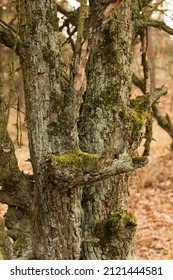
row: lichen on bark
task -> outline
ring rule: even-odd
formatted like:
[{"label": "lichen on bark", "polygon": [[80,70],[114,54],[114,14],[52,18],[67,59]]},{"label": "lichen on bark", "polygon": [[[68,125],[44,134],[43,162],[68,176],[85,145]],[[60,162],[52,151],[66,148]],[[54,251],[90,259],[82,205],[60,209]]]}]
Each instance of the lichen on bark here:
[{"label": "lichen on bark", "polygon": [[0,260],[8,260],[12,258],[12,244],[7,234],[7,232],[5,228],[5,222],[0,216]]},{"label": "lichen on bark", "polygon": [[104,255],[106,258],[115,259],[117,258],[117,252],[119,249],[119,245],[120,239],[125,243],[121,246],[124,247],[129,246],[129,245],[133,240],[134,235],[137,224],[135,215],[134,214],[126,209],[123,209],[119,211],[115,210],[105,219],[97,223],[96,222],[95,231],[95,235],[99,240],[98,244],[99,243],[103,249]]}]

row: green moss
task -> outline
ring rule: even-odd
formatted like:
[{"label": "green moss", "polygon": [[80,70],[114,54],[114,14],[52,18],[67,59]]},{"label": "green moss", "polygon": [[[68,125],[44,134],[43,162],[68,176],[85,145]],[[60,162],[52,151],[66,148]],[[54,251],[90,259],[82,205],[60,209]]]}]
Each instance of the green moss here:
[{"label": "green moss", "polygon": [[116,237],[116,232],[118,232],[120,227],[123,227],[136,226],[136,219],[135,215],[131,212],[127,210],[124,210],[120,211],[115,211],[106,219],[97,223],[95,227],[95,234],[97,238],[99,238],[101,243],[104,244],[109,242],[110,241],[111,241],[112,236]]},{"label": "green moss", "polygon": [[16,257],[17,259],[22,257],[23,255],[27,250],[30,242],[27,236],[28,235],[25,235],[21,237],[14,242],[13,247],[15,259]]},{"label": "green moss", "polygon": [[149,101],[148,96],[139,96],[130,101],[130,108],[131,115],[134,120],[136,124],[136,129],[138,129],[145,124],[145,120],[146,114],[149,108]]},{"label": "green moss", "polygon": [[100,155],[98,154],[91,154],[74,149],[75,150],[71,150],[67,153],[59,156],[53,155],[48,155],[48,157],[52,162],[53,164],[61,166],[69,166],[74,167],[79,170],[83,170],[87,171],[95,169],[96,167],[97,160]]},{"label": "green moss", "polygon": [[137,98],[130,100],[130,104],[128,108],[126,108],[119,113],[120,118],[126,123],[127,128],[129,135],[131,135],[132,140],[136,141],[137,140],[141,137],[143,131],[144,125],[145,127],[146,116],[149,109],[149,97],[145,95],[146,96],[138,96]]},{"label": "green moss", "polygon": [[139,112],[134,109],[129,108],[125,110],[120,112],[119,115],[120,117],[126,125],[127,130],[128,134],[129,136],[130,134],[130,139],[132,138],[134,141],[138,139],[141,134],[141,131],[145,124],[145,115]]},{"label": "green moss", "polygon": [[137,164],[135,165],[139,164],[139,165],[144,163],[148,160],[147,156],[135,156],[131,158],[133,159],[132,160],[133,164]]},{"label": "green moss", "polygon": [[134,99],[131,99],[130,102],[130,107],[134,109],[139,113],[143,114],[144,112],[148,111],[149,107],[150,107],[149,96],[147,95],[141,95],[143,96],[139,96]]},{"label": "green moss", "polygon": [[138,131],[145,123],[145,117],[143,113],[139,112],[134,109],[129,109],[128,114],[129,118],[132,122],[133,123],[134,133]]},{"label": "green moss", "polygon": [[59,27],[58,26],[58,19],[56,10],[52,11],[48,10],[46,14],[46,18],[52,27],[53,27],[54,31],[57,31]]},{"label": "green moss", "polygon": [[112,235],[112,231],[116,226],[118,222],[121,218],[121,213],[117,211],[114,211],[111,216],[104,220],[97,223],[95,229],[95,233],[96,237],[100,239],[101,242],[107,243]]},{"label": "green moss", "polygon": [[142,95],[144,96],[139,96],[134,99],[133,98],[130,102],[130,105],[131,119],[133,123],[133,139],[135,140],[141,133],[141,131],[145,124],[146,115],[149,109],[149,104],[150,104],[149,100],[149,96],[147,95]]},{"label": "green moss", "polygon": [[137,224],[137,221],[135,216],[131,211],[125,210],[123,212],[124,216],[123,214],[123,222],[125,226],[131,226],[129,225],[134,226],[138,225]]}]

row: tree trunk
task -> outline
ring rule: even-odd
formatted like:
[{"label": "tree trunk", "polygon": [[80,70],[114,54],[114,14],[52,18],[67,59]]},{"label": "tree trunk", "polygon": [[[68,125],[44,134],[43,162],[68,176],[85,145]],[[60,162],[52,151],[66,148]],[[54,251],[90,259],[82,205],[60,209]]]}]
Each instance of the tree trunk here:
[{"label": "tree trunk", "polygon": [[[132,31],[130,11],[130,1],[123,1],[121,7],[112,15],[102,16],[102,6],[98,3],[91,1],[91,17],[92,33],[90,39],[90,53],[86,69],[87,81],[87,87],[84,95],[79,124],[80,149],[92,153],[103,153],[105,157],[105,164],[108,164],[123,153],[129,153],[128,130],[127,124],[122,122],[121,114],[126,111],[128,105],[131,92],[131,68],[132,54],[131,47]],[[124,174],[87,186],[84,190],[82,203],[84,214],[82,226],[84,240],[83,243],[81,257],[83,259],[125,259],[131,256],[133,249],[132,242],[136,224],[135,223],[123,224],[125,214],[127,207],[128,183],[128,176]],[[120,220],[117,222],[115,217],[115,223],[109,224],[109,220],[114,218],[114,213],[120,213]],[[104,231],[100,237],[100,226]],[[106,224],[111,227],[104,229]]]},{"label": "tree trunk", "polygon": [[[6,168],[6,177],[0,171],[0,178],[4,185],[5,195],[9,183],[7,179],[9,171],[12,178],[18,178],[17,182],[14,187],[20,192],[20,200],[23,196],[23,192],[27,193],[29,202],[23,199],[19,207],[25,218],[19,226],[20,230],[16,238],[16,257],[35,259],[124,259],[131,258],[133,254],[133,242],[136,225],[136,220],[133,214],[128,211],[127,201],[129,172],[141,167],[147,163],[147,157],[136,156],[136,150],[143,136],[143,130],[148,109],[159,98],[160,93],[156,92],[152,98],[146,96],[130,100],[131,92],[132,35],[133,29],[130,8],[130,0],[118,0],[114,2],[107,0],[90,0],[88,17],[84,7],[86,1],[81,1],[82,5],[79,12],[78,33],[74,62],[69,75],[65,74],[63,62],[61,56],[57,16],[54,1],[41,0],[33,1],[19,0],[17,6],[19,25],[19,31],[16,35],[15,44],[9,39],[15,36],[8,31],[8,44],[13,46],[20,58],[23,74],[30,153],[33,170],[33,178],[28,178],[19,171],[12,147],[8,156],[4,153],[4,139],[0,138],[1,144],[2,163],[10,159],[13,163],[14,169]],[[15,207],[18,201],[16,192],[13,200],[2,198],[10,205],[12,210],[7,227],[15,216],[15,220],[20,216]],[[28,221],[24,236],[27,240],[27,246],[21,252],[18,248],[22,227]],[[4,108],[1,131],[6,135],[5,111]],[[22,184],[26,185],[22,192],[21,188]],[[162,94],[166,91],[162,87]],[[16,186],[20,179],[20,185]]]},{"label": "tree trunk", "polygon": [[33,167],[35,184],[34,189],[34,204],[32,208],[32,212],[34,224],[33,231],[33,242],[34,254],[33,258],[40,259],[78,259],[80,248],[80,221],[81,212],[79,208],[81,194],[80,187],[70,191],[66,190],[59,190],[58,184],[51,180],[50,176],[47,170],[47,156],[50,154],[57,154],[65,153],[73,147],[77,145],[76,134],[74,130],[73,103],[71,99],[70,86],[65,84],[63,76],[63,66],[60,54],[59,46],[58,23],[54,1],[20,1],[20,6],[18,6],[18,13],[20,13],[20,37],[22,41],[20,52],[20,56],[23,73],[26,104],[27,118],[31,159]]}]

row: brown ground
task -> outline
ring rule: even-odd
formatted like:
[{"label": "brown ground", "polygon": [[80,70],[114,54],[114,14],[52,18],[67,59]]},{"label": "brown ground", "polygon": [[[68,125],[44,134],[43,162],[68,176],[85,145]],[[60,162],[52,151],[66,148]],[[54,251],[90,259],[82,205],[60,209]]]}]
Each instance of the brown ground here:
[{"label": "brown ground", "polygon": [[135,172],[130,179],[129,189],[130,193],[129,202],[129,207],[136,215],[138,222],[136,240],[136,259],[173,259],[173,163],[173,152],[170,151],[169,146],[170,140],[167,134],[165,133],[155,123],[155,138],[158,141],[152,143],[151,154],[149,164],[145,167]]},{"label": "brown ground", "polygon": [[[136,259],[173,259],[173,163],[173,152],[170,151],[169,146],[171,140],[167,133],[166,133],[154,122],[154,139],[157,140],[152,142],[150,160],[147,166],[133,173],[130,180],[129,187],[130,194],[129,199],[129,208],[136,214],[138,221],[136,240]],[[26,132],[24,130],[23,137],[23,144],[21,148],[16,147],[16,154],[18,158],[20,168],[26,172],[32,172],[30,163],[26,161],[29,157]],[[15,138],[15,127],[13,124],[15,123],[14,110],[12,112],[9,129],[14,140]],[[170,99],[163,99],[161,105],[163,111],[168,111],[170,108]],[[6,207],[0,204],[0,215],[4,214]]]}]

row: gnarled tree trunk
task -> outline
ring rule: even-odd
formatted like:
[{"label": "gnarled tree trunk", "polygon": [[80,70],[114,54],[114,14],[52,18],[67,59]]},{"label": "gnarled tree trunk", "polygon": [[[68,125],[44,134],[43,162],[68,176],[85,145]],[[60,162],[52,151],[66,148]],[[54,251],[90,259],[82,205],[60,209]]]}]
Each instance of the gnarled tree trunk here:
[{"label": "gnarled tree trunk", "polygon": [[[4,168],[0,175],[0,180],[3,186],[0,199],[9,205],[6,223],[7,228],[11,229],[11,236],[14,240],[14,257],[30,259],[124,259],[131,258],[133,251],[133,241],[136,225],[136,220],[133,214],[128,211],[127,201],[128,191],[128,173],[147,164],[147,157],[136,156],[135,152],[142,138],[147,111],[160,96],[157,91],[153,97],[147,96],[130,101],[131,91],[132,35],[133,29],[130,8],[131,1],[92,0],[89,4],[89,14],[85,8],[86,1],[82,1],[78,24],[78,34],[74,62],[69,77],[64,70],[64,66],[61,56],[58,21],[54,1],[40,0],[36,1],[20,0],[17,5],[19,24],[19,31],[16,35],[10,30],[6,31],[7,45],[15,50],[19,56],[23,73],[30,154],[33,168],[33,177],[24,175],[18,168],[12,143],[6,132],[6,112],[3,99],[0,99],[2,105],[1,130],[1,159],[0,163]],[[10,146],[9,151],[5,150],[5,144]],[[17,227],[12,221],[17,221]]]}]

